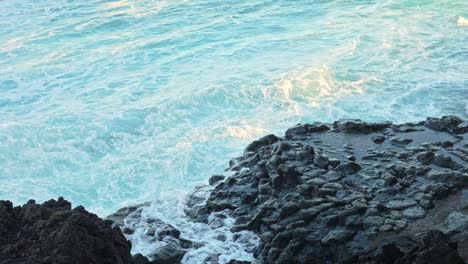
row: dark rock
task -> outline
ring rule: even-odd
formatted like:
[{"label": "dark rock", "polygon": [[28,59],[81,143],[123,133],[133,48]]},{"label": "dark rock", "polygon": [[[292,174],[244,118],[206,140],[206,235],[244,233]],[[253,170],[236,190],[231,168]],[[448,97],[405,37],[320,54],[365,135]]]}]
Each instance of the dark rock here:
[{"label": "dark rock", "polygon": [[289,216],[294,213],[298,211],[301,207],[296,203],[292,202],[288,202],[281,208],[280,213],[283,217],[285,217]]},{"label": "dark rock", "polygon": [[385,137],[383,136],[374,136],[372,137],[371,138],[371,139],[374,143],[379,144],[383,143],[385,141]]},{"label": "dark rock", "polygon": [[415,205],[418,203],[415,200],[407,199],[404,200],[392,200],[387,204],[387,208],[394,210],[402,210]]},{"label": "dark rock", "polygon": [[406,209],[403,211],[403,216],[409,219],[413,219],[411,220],[423,218],[425,216],[426,212],[422,207],[418,206],[414,206]]},{"label": "dark rock", "polygon": [[150,264],[150,262],[146,257],[139,253],[135,255],[132,258],[132,264]]},{"label": "dark rock", "polygon": [[278,141],[279,139],[278,137],[272,134],[265,136],[260,139],[255,141],[248,145],[246,149],[245,148],[245,152],[252,152],[256,151],[260,148],[264,146],[270,145]]},{"label": "dark rock", "polygon": [[468,231],[468,214],[465,214],[461,212],[453,212],[447,217],[446,221],[446,225],[448,230],[451,231],[461,232],[462,231]]},{"label": "dark rock", "polygon": [[390,185],[393,185],[397,183],[398,181],[399,180],[395,177],[391,175],[386,175],[384,178],[385,182]]},{"label": "dark rock", "polygon": [[53,264],[66,263],[74,264],[85,263],[104,263],[127,264],[132,262],[130,251],[131,246],[118,228],[111,228],[111,221],[103,221],[95,215],[88,212],[82,207],[78,207],[72,210],[70,203],[62,198],[56,200],[50,200],[40,204],[31,201],[21,207],[13,207],[10,201],[0,201],[0,253],[0,263],[11,264],[18,263],[49,263]]},{"label": "dark rock", "polygon": [[449,263],[458,264],[462,264],[466,262],[459,256],[455,246],[449,242],[448,236],[439,231],[434,230],[426,233],[422,240],[418,240],[417,238],[403,235],[391,236],[386,239],[381,240],[378,244],[364,253],[353,257],[344,262],[348,264],[355,263],[384,263],[407,264],[413,263],[418,264],[434,263],[435,264],[445,264]]},{"label": "dark rock", "polygon": [[218,182],[224,180],[225,177],[221,175],[214,175],[210,177],[209,180],[209,185],[213,186]]},{"label": "dark rock", "polygon": [[459,118],[454,116],[445,116],[441,118],[429,118],[425,121],[424,126],[432,130],[441,132],[444,131],[448,132],[452,132],[456,131],[460,133],[465,133],[468,131],[463,131],[463,129],[458,129],[458,125],[462,124],[463,122],[464,121]]},{"label": "dark rock", "polygon": [[434,158],[434,153],[430,151],[426,151],[428,152],[423,152],[417,155],[417,158],[422,164],[427,165],[433,162]]},{"label": "dark rock", "polygon": [[[269,140],[262,139],[247,148],[243,157],[235,159],[234,174],[225,181],[215,185],[204,205],[203,216],[220,211],[234,218],[236,225],[231,231],[251,230],[259,236],[261,243],[254,251],[258,263],[392,263],[396,264],[428,262],[427,253],[435,263],[453,261],[464,254],[454,246],[456,241],[460,249],[468,249],[468,236],[463,216],[456,214],[449,219],[436,213],[438,200],[462,192],[468,185],[468,146],[465,135],[456,134],[465,125],[454,117],[444,117],[425,122],[396,125],[389,123],[367,123],[360,120],[341,120],[333,123],[334,131],[324,124],[300,125],[286,131],[286,137]],[[422,234],[446,219],[445,225],[439,227],[449,231],[450,240],[445,239],[443,235],[429,235],[428,244],[415,234]],[[442,249],[446,250],[448,257],[438,253]],[[396,235],[399,240],[391,240]],[[466,214],[465,210],[456,212]]]},{"label": "dark rock", "polygon": [[468,122],[466,121],[461,122],[463,123],[458,123],[456,127],[452,129],[455,134],[464,134],[468,133]]},{"label": "dark rock", "polygon": [[446,168],[450,168],[451,167],[452,159],[450,157],[439,154],[435,154],[434,157],[434,162],[437,166]]},{"label": "dark rock", "polygon": [[232,260],[231,260],[226,263],[228,264],[250,264],[253,262],[248,261]]},{"label": "dark rock", "polygon": [[341,243],[344,241],[351,239],[355,234],[355,232],[347,230],[333,230],[329,232],[321,241],[324,244],[330,244]]},{"label": "dark rock", "polygon": [[177,239],[180,237],[181,232],[177,229],[171,225],[167,224],[164,224],[162,228],[161,227],[157,234],[157,235],[160,240],[162,240],[164,237],[169,236],[173,237]]},{"label": "dark rock", "polygon": [[300,174],[301,173],[297,172],[293,166],[286,165],[284,164],[280,164],[282,165],[278,166],[278,172],[281,177],[288,183],[292,183],[293,184],[297,183],[298,179],[298,177]]},{"label": "dark rock", "polygon": [[404,138],[394,137],[395,138],[391,138],[390,141],[393,145],[400,146],[402,146],[407,145],[413,141],[412,139],[408,139]]},{"label": "dark rock", "polygon": [[131,206],[122,208],[120,209],[116,212],[106,217],[106,220],[112,221],[114,224],[114,226],[123,226],[123,222],[125,218],[136,211],[142,206],[144,206],[148,204],[143,204],[141,205]]},{"label": "dark rock", "polygon": [[366,123],[359,119],[342,119],[344,120],[335,121],[333,124],[334,128],[339,130],[344,133],[369,133],[379,131],[384,129],[390,126],[392,124],[390,123]]},{"label": "dark rock", "polygon": [[176,248],[170,245],[166,245],[156,249],[151,253],[148,255],[153,259],[152,263],[159,264],[173,264],[180,263],[182,259],[186,252],[186,251],[179,249]]},{"label": "dark rock", "polygon": [[329,160],[327,156],[323,154],[316,154],[313,161],[316,166],[320,168],[325,169],[327,168],[329,164]]},{"label": "dark rock", "polygon": [[309,133],[324,132],[330,130],[330,128],[326,125],[319,123],[315,123],[313,124],[307,124],[303,125],[299,124],[292,128],[288,129],[285,133],[286,138],[289,138],[295,135],[304,135]]},{"label": "dark rock", "polygon": [[349,175],[354,174],[360,171],[362,167],[358,164],[354,162],[348,162],[345,164],[339,165],[336,169],[336,170],[345,174],[345,175]]},{"label": "dark rock", "polygon": [[339,164],[340,166],[341,161],[337,159],[329,159],[329,164],[332,168],[336,168]]}]

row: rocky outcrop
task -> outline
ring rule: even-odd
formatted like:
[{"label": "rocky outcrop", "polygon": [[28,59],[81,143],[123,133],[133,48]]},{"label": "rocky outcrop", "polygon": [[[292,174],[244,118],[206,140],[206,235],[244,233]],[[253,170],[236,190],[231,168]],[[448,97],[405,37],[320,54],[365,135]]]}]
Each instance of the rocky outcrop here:
[{"label": "rocky outcrop", "polygon": [[80,264],[85,263],[104,264],[131,264],[130,250],[131,246],[118,228],[112,228],[110,221],[103,221],[95,215],[88,212],[81,206],[72,209],[70,203],[60,197],[58,200],[50,200],[41,204],[37,204],[32,200],[20,207],[14,207],[10,201],[0,201],[0,264]]},{"label": "rocky outcrop", "polygon": [[[467,263],[468,256],[468,122],[453,116],[430,118],[423,122],[401,124],[383,123],[369,123],[354,119],[337,121],[332,124],[317,123],[298,125],[286,131],[284,137],[268,135],[249,144],[243,156],[230,161],[228,175],[215,175],[209,178],[209,185],[200,187],[187,197],[185,212],[187,218],[195,222],[208,223],[203,227],[228,231],[231,226],[231,239],[244,245],[250,255],[253,251],[257,264],[268,263],[282,264],[295,263],[386,263],[390,264],[431,263]],[[138,264],[179,263],[188,256],[187,252],[207,246],[190,240],[176,227],[142,213],[151,203],[124,208],[102,220],[80,207],[71,210],[70,202],[61,199],[48,201],[41,205],[31,201],[21,207],[13,207],[9,201],[0,201],[0,264],[31,263],[130,263]],[[149,254],[129,256],[131,245],[122,234],[130,238],[135,234],[154,244]],[[206,257],[203,263],[250,263],[231,256],[221,259],[215,251]],[[218,243],[227,243],[226,231],[216,235]]]},{"label": "rocky outcrop", "polygon": [[[286,131],[285,137],[270,135],[255,141],[247,147],[243,156],[231,161],[229,169],[235,174],[224,179],[218,176],[209,180],[214,187],[207,200],[189,198],[187,212],[195,221],[206,221],[208,215],[221,212],[236,219],[234,231],[249,230],[258,234],[262,241],[256,252],[257,263],[462,263],[468,259],[462,251],[467,249],[468,185],[468,158],[467,123],[459,118],[450,116],[439,118],[429,118],[424,122],[397,125],[389,123],[367,123],[360,120],[343,120],[330,124],[315,123],[296,126]],[[454,196],[458,196],[457,207],[444,215],[445,219],[439,219],[441,215],[431,217],[439,202]],[[395,242],[400,240],[409,242],[403,245]],[[416,234],[426,234],[423,238]]]}]

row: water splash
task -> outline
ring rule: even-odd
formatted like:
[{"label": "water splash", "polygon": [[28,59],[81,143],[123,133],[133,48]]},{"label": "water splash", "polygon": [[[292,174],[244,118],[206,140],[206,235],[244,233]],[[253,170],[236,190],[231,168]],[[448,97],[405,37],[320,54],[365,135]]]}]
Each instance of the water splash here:
[{"label": "water splash", "polygon": [[[258,246],[261,240],[253,232],[247,231],[232,232],[231,229],[234,225],[234,219],[229,216],[229,210],[213,213],[209,216],[207,224],[194,222],[187,218],[183,210],[185,206],[184,199],[185,195],[178,194],[176,199],[173,195],[168,199],[153,202],[149,205],[143,206],[124,220],[124,228],[130,228],[135,231],[131,234],[126,236],[132,243],[132,254],[141,253],[145,255],[150,255],[153,250],[172,242],[155,239],[153,235],[148,235],[148,231],[151,229],[151,234],[157,233],[164,225],[158,224],[160,220],[173,226],[181,231],[180,239],[191,241],[194,246],[184,256],[181,263],[190,264],[206,263],[208,258],[215,258],[218,263],[223,264],[233,259],[241,261],[254,261],[253,252]],[[211,188],[206,186],[197,189],[196,195],[201,198],[206,198]]]}]

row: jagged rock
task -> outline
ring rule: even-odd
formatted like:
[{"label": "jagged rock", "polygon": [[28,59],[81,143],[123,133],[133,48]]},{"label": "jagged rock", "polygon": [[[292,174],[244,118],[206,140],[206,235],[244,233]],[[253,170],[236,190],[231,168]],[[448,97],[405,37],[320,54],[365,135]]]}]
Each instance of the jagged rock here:
[{"label": "jagged rock", "polygon": [[56,200],[50,200],[38,205],[32,200],[20,207],[14,207],[10,201],[0,201],[0,264],[29,264],[33,263],[56,264],[106,263],[113,264],[131,264],[130,250],[131,246],[118,228],[111,228],[111,221],[104,221],[95,215],[88,212],[81,206],[72,209],[70,203],[62,198]]},{"label": "jagged rock", "polygon": [[[467,206],[454,209],[442,217],[437,214],[439,200],[466,193],[468,178],[466,134],[468,130],[467,122],[457,117],[449,116],[440,118],[428,118],[425,122],[396,125],[389,123],[367,123],[360,120],[339,120],[332,125],[319,123],[298,125],[286,131],[285,137],[268,135],[251,143],[246,149],[243,156],[232,160],[229,165],[233,175],[226,178],[217,174],[209,179],[210,187],[201,187],[188,197],[184,212],[195,221],[209,223],[212,228],[223,227],[225,216],[234,218],[233,232],[253,231],[258,235],[261,243],[254,253],[258,263],[445,263],[461,263],[468,258],[468,227]],[[0,201],[0,264],[29,263],[179,263],[187,251],[197,247],[196,243],[184,240],[180,230],[157,219],[142,218],[142,211],[148,204],[123,208],[103,221],[79,207],[72,210],[68,202],[61,200],[37,205],[33,201],[20,208]],[[129,237],[137,234],[135,226],[142,221],[146,224],[145,236],[154,241],[164,241],[163,245],[147,256],[129,254],[130,246],[117,227],[121,228]],[[447,234],[428,230],[436,225],[441,221]],[[220,261],[214,253],[206,259],[207,264]],[[219,240],[224,242],[227,236],[220,235]],[[245,263],[232,259],[229,263]],[[427,234],[422,238],[415,234]]]},{"label": "jagged rock", "polygon": [[[330,125],[319,124],[307,125],[298,125],[288,130],[285,138],[279,138],[269,145],[266,139],[256,143],[254,152],[250,146],[245,156],[238,159],[239,164],[243,164],[251,171],[262,171],[246,178],[241,172],[234,173],[232,184],[221,184],[211,193],[206,206],[206,214],[224,208],[238,212],[244,212],[243,217],[250,215],[248,224],[238,226],[236,230],[248,229],[255,232],[260,236],[262,243],[255,253],[259,263],[341,263],[349,258],[358,257],[376,238],[405,231],[414,221],[424,220],[430,210],[434,209],[434,201],[448,196],[468,186],[467,164],[460,164],[459,160],[468,150],[462,134],[456,134],[463,122],[454,117],[444,117],[440,119],[431,119],[425,122],[396,125],[389,123],[367,123],[360,120],[341,120],[333,123],[334,130],[329,130]],[[409,252],[398,246],[389,244],[378,248],[382,258],[390,263],[404,258]],[[255,201],[247,201],[242,197],[247,197],[252,189],[257,193]],[[304,236],[299,231],[297,238],[292,230],[308,230]],[[250,162],[257,152],[263,158]],[[272,153],[263,156],[259,153]],[[465,232],[457,232],[461,236]],[[417,256],[423,256],[421,251]]]}]

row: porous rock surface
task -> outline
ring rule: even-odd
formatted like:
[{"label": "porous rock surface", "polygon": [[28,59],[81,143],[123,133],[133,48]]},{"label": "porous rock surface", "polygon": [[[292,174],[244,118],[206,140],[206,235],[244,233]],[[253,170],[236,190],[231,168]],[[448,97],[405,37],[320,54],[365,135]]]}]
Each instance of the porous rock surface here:
[{"label": "porous rock surface", "polygon": [[110,222],[102,220],[95,215],[88,212],[81,206],[72,209],[70,203],[62,198],[56,200],[50,200],[38,205],[32,199],[26,205],[14,207],[10,201],[0,201],[0,264],[111,264],[131,264],[130,250],[131,246],[118,228],[112,228]]},{"label": "porous rock surface", "polygon": [[[236,218],[235,230],[251,230],[258,234],[262,241],[255,253],[257,263],[465,263],[468,259],[467,253],[468,237],[468,143],[467,138],[468,122],[453,116],[430,118],[423,122],[402,124],[380,123],[367,123],[360,120],[343,120],[330,124],[315,123],[296,126],[286,131],[284,137],[269,135],[253,142],[246,148],[243,156],[231,161],[229,169],[236,173],[224,179],[218,175],[209,180],[214,187],[207,200],[200,200],[197,194],[188,199],[186,213],[196,221],[206,221],[208,214],[222,212]],[[443,206],[437,206],[439,202],[449,201]]]}]

